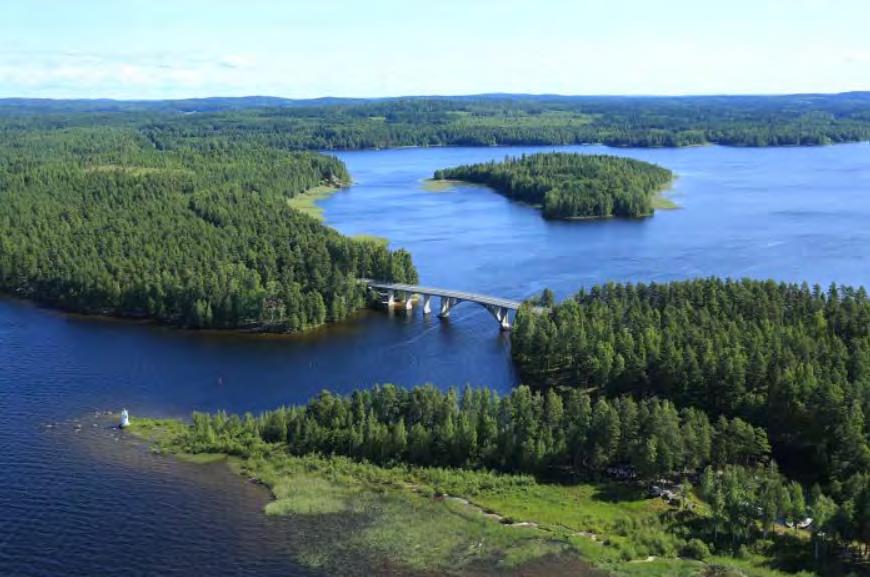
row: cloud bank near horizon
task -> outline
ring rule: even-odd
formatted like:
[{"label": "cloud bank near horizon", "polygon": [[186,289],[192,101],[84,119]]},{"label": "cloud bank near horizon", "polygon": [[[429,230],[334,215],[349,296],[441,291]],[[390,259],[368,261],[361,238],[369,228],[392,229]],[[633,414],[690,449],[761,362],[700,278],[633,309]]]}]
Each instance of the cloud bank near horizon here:
[{"label": "cloud bank near horizon", "polygon": [[370,97],[418,94],[533,93],[582,94],[685,94],[833,92],[870,89],[870,39],[861,23],[870,21],[870,5],[858,0],[733,0],[728,7],[705,7],[683,0],[648,3],[614,0],[605,6],[584,2],[488,0],[473,3],[445,0],[438,4],[384,0],[368,6],[336,0],[298,6],[271,0],[250,0],[246,3],[194,0],[160,3],[89,0],[64,4],[36,0],[8,8],[0,28],[0,97],[22,97],[151,99],[262,94],[292,98],[329,96]]}]

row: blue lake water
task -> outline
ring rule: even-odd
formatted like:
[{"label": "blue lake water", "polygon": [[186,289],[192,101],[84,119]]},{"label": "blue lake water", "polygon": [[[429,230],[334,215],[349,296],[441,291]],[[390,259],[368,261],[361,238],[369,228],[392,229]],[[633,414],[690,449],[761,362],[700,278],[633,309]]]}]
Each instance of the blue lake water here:
[{"label": "blue lake water", "polygon": [[[249,337],[179,331],[140,324],[71,317],[5,298],[0,303],[0,575],[195,575],[304,575],[293,559],[294,524],[289,520],[268,518],[259,511],[269,495],[218,466],[200,467],[155,457],[104,427],[106,419],[93,413],[127,407],[133,414],[180,416],[195,410],[255,411],[305,400],[323,388],[339,391],[381,383],[491,386],[507,391],[518,380],[510,362],[509,340],[483,308],[467,303],[457,306],[448,322],[414,313],[363,312],[353,321],[298,337]],[[717,147],[647,150],[562,146],[561,150],[624,155],[659,163],[680,175],[670,195],[682,208],[639,221],[546,222],[534,208],[510,201],[481,186],[457,186],[441,193],[424,190],[423,181],[437,168],[541,150],[533,147],[408,149],[340,153],[357,182],[322,203],[328,223],[347,234],[376,234],[412,251],[423,284],[522,298],[549,287],[564,297],[580,287],[608,281],[656,281],[713,275],[870,286],[870,145],[865,143],[818,148],[741,149]]]}]

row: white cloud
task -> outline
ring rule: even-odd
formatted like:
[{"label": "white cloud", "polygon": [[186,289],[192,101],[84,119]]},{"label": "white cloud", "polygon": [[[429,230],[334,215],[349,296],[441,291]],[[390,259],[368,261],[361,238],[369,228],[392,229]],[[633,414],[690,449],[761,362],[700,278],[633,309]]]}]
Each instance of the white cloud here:
[{"label": "white cloud", "polygon": [[253,58],[238,53],[216,58],[197,54],[177,55],[161,53],[104,55],[74,51],[67,51],[55,53],[11,51],[0,51],[0,87],[16,87],[17,92],[41,96],[64,97],[71,96],[168,97],[225,93],[249,84]]},{"label": "white cloud", "polygon": [[221,59],[219,64],[223,67],[228,68],[243,68],[248,67],[252,64],[253,60],[251,57],[242,55],[228,55]]},{"label": "white cloud", "polygon": [[850,50],[845,53],[843,57],[844,61],[851,64],[870,64],[870,50]]}]

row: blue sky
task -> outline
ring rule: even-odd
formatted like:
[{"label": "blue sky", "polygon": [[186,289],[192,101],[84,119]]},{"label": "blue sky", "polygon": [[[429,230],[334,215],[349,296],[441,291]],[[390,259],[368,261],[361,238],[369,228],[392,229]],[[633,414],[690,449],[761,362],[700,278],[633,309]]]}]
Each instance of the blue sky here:
[{"label": "blue sky", "polygon": [[866,0],[592,0],[479,0],[354,0],[2,0],[0,8],[0,97],[167,98],[259,94],[294,97],[520,92],[578,94],[679,94],[823,92],[870,89],[870,3]]}]

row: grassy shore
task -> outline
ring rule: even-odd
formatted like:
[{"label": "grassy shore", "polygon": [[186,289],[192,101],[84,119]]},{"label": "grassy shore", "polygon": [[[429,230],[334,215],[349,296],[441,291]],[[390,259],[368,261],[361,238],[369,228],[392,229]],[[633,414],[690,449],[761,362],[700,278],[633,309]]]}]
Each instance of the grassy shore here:
[{"label": "grassy shore", "polygon": [[327,185],[320,185],[288,199],[288,205],[292,208],[308,215],[321,221],[324,220],[323,213],[323,209],[317,205],[317,201],[327,198],[339,190],[339,187]]},{"label": "grassy shore", "polygon": [[305,529],[298,554],[304,564],[335,574],[348,574],[348,567],[356,567],[361,575],[374,570],[405,574],[488,575],[598,575],[599,569],[616,576],[718,576],[782,577],[789,574],[771,568],[771,559],[748,552],[740,558],[712,557],[702,560],[684,558],[691,520],[708,513],[700,502],[693,503],[692,511],[676,508],[659,499],[648,498],[640,488],[629,484],[546,484],[524,475],[503,475],[488,472],[403,466],[380,467],[339,457],[288,455],[280,445],[264,445],[256,456],[234,457],[213,453],[191,454],[185,443],[186,424],[173,420],[135,419],[128,432],[147,440],[154,450],[191,462],[212,462],[224,459],[237,472],[268,487],[275,499],[266,506],[265,514],[290,516]]},{"label": "grassy shore", "polygon": [[654,210],[669,210],[681,208],[678,204],[668,197],[663,194],[665,193],[658,193],[652,200],[652,206]]},{"label": "grassy shore", "polygon": [[357,234],[352,236],[353,239],[359,241],[368,242],[388,247],[389,243],[389,239],[382,237],[374,235],[366,234]]},{"label": "grassy shore", "polygon": [[469,184],[462,181],[442,179],[438,180],[438,179],[429,178],[422,181],[422,188],[429,192],[446,192],[452,190],[457,184]]},{"label": "grassy shore", "polygon": [[[291,198],[287,201],[289,206],[294,209],[304,213],[320,221],[324,221],[323,209],[316,202],[328,198],[336,192],[340,190],[340,187],[325,185],[321,185],[308,190],[304,193]],[[383,237],[366,234],[358,234],[351,237],[356,240],[375,243],[385,247],[389,244],[389,240]]]}]

